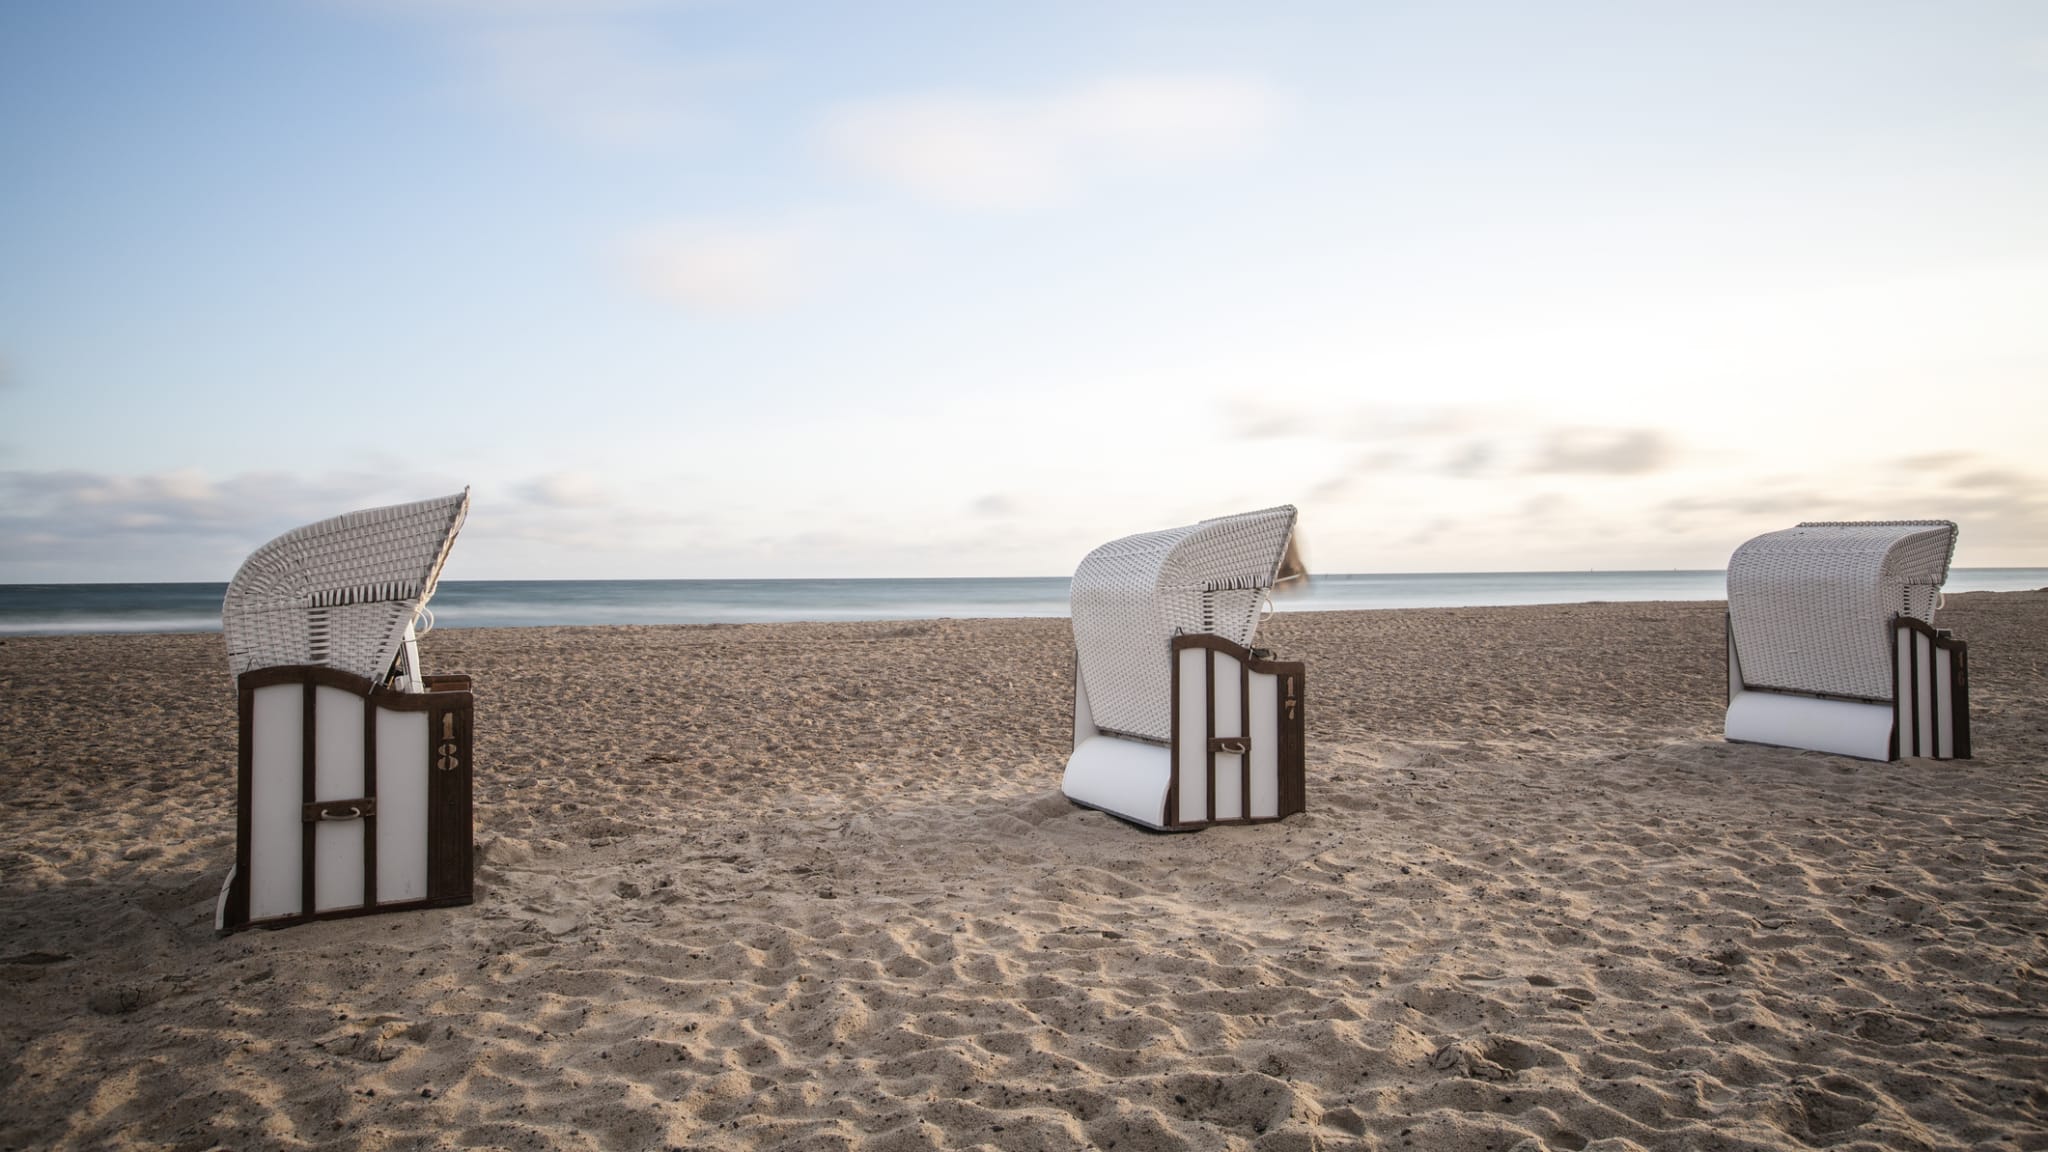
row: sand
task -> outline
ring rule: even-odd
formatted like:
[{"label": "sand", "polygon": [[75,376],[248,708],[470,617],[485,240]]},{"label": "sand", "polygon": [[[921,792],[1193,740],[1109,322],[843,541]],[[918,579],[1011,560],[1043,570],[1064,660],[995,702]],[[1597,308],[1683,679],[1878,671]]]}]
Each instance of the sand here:
[{"label": "sand", "polygon": [[1722,742],[1721,606],[1678,603],[1280,615],[1264,641],[1309,663],[1309,811],[1282,824],[1157,836],[1066,803],[1057,789],[1069,737],[1071,649],[1064,620],[444,631],[427,639],[427,666],[477,679],[479,897],[473,906],[215,937],[212,900],[233,855],[233,702],[217,635],[16,639],[0,650],[0,1148],[1010,1149],[2048,1149],[2048,592],[1951,596],[1943,621],[1971,642],[1976,760],[1882,764]]}]

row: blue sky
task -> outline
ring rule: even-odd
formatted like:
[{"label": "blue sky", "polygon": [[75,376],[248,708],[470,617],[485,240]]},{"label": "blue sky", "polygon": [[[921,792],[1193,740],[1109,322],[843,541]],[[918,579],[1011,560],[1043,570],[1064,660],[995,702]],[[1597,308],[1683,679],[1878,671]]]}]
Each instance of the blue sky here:
[{"label": "blue sky", "polygon": [[225,579],[256,544],[307,519],[472,486],[475,502],[450,578],[1059,575],[1102,539],[1225,512],[1297,503],[1312,565],[1327,572],[1718,567],[1743,538],[1802,519],[1943,516],[1963,524],[1959,564],[2048,566],[2048,7],[2030,3],[749,4],[644,0],[402,0],[181,4],[80,2],[0,5],[0,581]]}]

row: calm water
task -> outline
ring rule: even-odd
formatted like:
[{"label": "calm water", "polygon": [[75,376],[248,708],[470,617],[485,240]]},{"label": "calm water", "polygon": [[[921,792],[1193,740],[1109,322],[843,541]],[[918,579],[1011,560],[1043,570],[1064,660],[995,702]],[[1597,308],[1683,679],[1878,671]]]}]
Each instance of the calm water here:
[{"label": "calm water", "polygon": [[[447,581],[431,603],[438,627],[508,627],[542,625],[671,624],[1054,616],[1067,615],[1068,580],[1055,577],[975,579],[549,581]],[[1280,612],[1646,600],[1714,600],[1725,596],[1724,572],[1710,571],[1383,574],[1318,576],[1307,591],[1279,599]],[[0,635],[217,630],[224,583],[0,585]],[[2048,588],[2048,568],[1952,570],[1946,591],[2008,591]]]}]

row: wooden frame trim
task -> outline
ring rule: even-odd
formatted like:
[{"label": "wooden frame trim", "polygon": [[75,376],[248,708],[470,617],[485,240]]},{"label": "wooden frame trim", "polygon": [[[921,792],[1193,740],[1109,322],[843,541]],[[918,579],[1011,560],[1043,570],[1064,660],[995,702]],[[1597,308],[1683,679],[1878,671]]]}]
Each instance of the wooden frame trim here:
[{"label": "wooden frame trim", "polygon": [[1205,683],[1206,698],[1210,705],[1205,710],[1205,779],[1206,789],[1205,822],[1216,823],[1216,710],[1214,704],[1216,693],[1216,649],[1204,645]]},{"label": "wooden frame trim", "polygon": [[[443,707],[429,712],[429,753],[427,779],[427,833],[428,841],[426,889],[428,899],[466,895],[472,887],[474,861],[471,717],[470,708]],[[467,693],[447,694],[466,697]]]},{"label": "wooden frame trim", "polygon": [[249,921],[249,893],[253,824],[253,688],[238,684],[238,748],[236,814],[236,860],[222,917],[225,926]]},{"label": "wooden frame trim", "polygon": [[1280,745],[1275,763],[1279,769],[1278,816],[1282,818],[1304,811],[1306,806],[1305,752],[1307,703],[1304,662],[1268,660],[1261,669],[1282,679],[1282,694],[1278,704],[1285,714],[1279,717]]},{"label": "wooden frame trim", "polygon": [[374,798],[362,797],[320,801],[303,805],[301,809],[301,823],[338,822],[374,819],[375,803]]},{"label": "wooden frame trim", "polygon": [[1176,636],[1169,642],[1168,659],[1170,664],[1169,687],[1170,716],[1167,743],[1169,762],[1168,784],[1160,826],[1161,830],[1175,830],[1178,826],[1180,782],[1179,737],[1181,713],[1179,683],[1181,641],[1183,637]]},{"label": "wooden frame trim", "polygon": [[376,812],[378,786],[377,777],[377,706],[366,698],[363,710],[363,753],[364,797],[367,807],[364,817],[364,848],[363,907],[373,911],[377,909],[378,864],[377,841],[379,827]]},{"label": "wooden frame trim", "polygon": [[296,916],[267,918],[262,920],[245,920],[240,923],[231,922],[218,934],[225,935],[245,929],[260,929],[271,930],[291,927],[312,922],[350,919],[389,912],[400,912],[469,905],[474,902],[472,893],[458,896],[440,897],[431,896],[417,900],[334,909]]},{"label": "wooden frame trim", "polygon": [[[1251,815],[1252,791],[1252,751],[1249,683],[1251,669],[1241,661],[1239,680],[1239,726],[1242,736],[1241,749],[1238,753],[1240,782],[1239,787],[1240,811],[1248,820]],[[1215,654],[1213,649],[1210,656],[1213,665]],[[1212,739],[1212,761],[1215,753]]]},{"label": "wooden frame trim", "polygon": [[423,677],[425,691],[400,692],[383,685],[374,685],[369,679],[326,666],[304,665],[271,667],[243,673],[237,679],[238,688],[245,691],[283,684],[306,684],[336,687],[373,701],[380,707],[396,711],[432,711],[458,699],[473,704],[474,696],[469,676],[441,676]]},{"label": "wooden frame trim", "polygon": [[[317,789],[316,721],[318,684],[308,679],[303,683],[301,728],[302,740],[301,765],[301,808],[314,806]],[[318,831],[315,823],[301,821],[301,915],[309,915],[316,911],[315,881]]]}]

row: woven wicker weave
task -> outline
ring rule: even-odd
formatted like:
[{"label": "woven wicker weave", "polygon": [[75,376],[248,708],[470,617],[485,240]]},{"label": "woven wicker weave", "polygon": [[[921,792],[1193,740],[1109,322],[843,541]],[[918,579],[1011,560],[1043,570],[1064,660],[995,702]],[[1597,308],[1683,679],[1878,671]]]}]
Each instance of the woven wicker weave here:
[{"label": "woven wicker weave", "polygon": [[1208,633],[1252,647],[1265,595],[1288,548],[1297,513],[1291,505],[1276,508],[1208,520],[1185,527],[1130,536],[1095,549],[1084,558],[1071,581],[1071,614],[1081,674],[1095,722],[1103,731],[1161,741],[1170,739],[1170,646],[1174,634]]},{"label": "woven wicker weave", "polygon": [[1812,522],[1754,538],[1735,550],[1727,570],[1729,610],[1743,681],[1750,687],[1831,695],[1886,702],[1892,700],[1892,622],[1899,614],[1931,622],[1955,545],[1957,526],[1950,521]]},{"label": "woven wicker weave", "polygon": [[295,529],[262,546],[247,559],[229,586],[223,605],[223,623],[231,675],[275,666],[315,665],[341,669],[382,684],[402,644],[405,632],[429,598],[470,503],[466,488],[462,493],[422,502],[352,512]]}]

